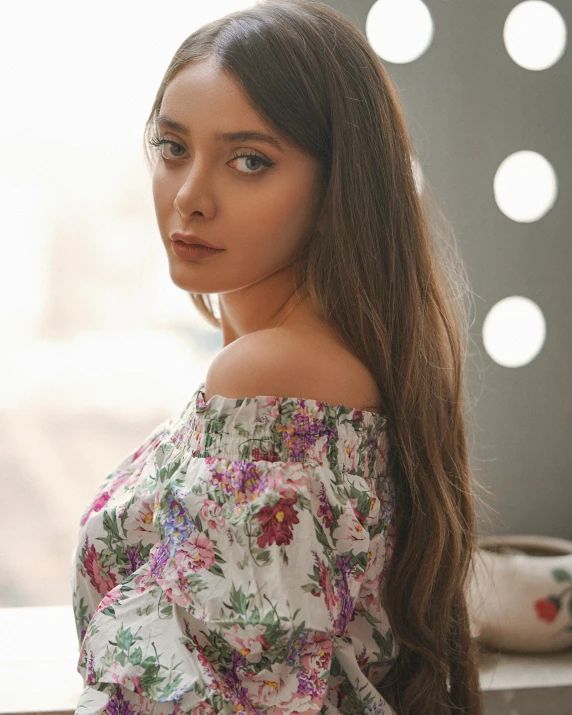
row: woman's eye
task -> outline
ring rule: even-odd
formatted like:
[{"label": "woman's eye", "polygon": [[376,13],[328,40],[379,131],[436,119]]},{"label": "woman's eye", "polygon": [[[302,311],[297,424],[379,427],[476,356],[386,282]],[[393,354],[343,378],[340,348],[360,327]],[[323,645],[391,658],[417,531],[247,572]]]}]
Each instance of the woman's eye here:
[{"label": "woman's eye", "polygon": [[[254,153],[245,152],[234,156],[229,163],[240,159],[245,159],[243,166],[246,170],[239,170],[239,173],[246,174],[261,174],[268,168],[272,167],[274,163]],[[155,137],[150,140],[150,145],[156,148],[168,144],[171,155],[165,155],[164,151],[161,152],[161,155],[165,160],[170,161],[181,158],[184,153],[184,147],[172,140]],[[260,169],[261,164],[264,169]],[[254,161],[254,167],[251,165]]]},{"label": "woman's eye", "polygon": [[[266,169],[272,167],[274,162],[271,162],[258,155],[250,153],[243,153],[245,154],[240,154],[232,158],[231,161],[236,161],[234,160],[241,159],[252,160],[256,163],[260,164],[265,167],[264,170],[250,171],[242,172],[240,173],[255,174],[263,173]],[[250,168],[247,163],[245,163],[246,168]]]},{"label": "woman's eye", "polygon": [[[148,141],[152,147],[157,148],[163,145],[168,145],[180,149],[184,149],[181,145],[171,140],[159,138],[160,137],[154,137]],[[162,150],[161,155],[162,157],[168,160],[175,158],[175,159],[180,158],[180,156],[170,157],[166,156]]]}]

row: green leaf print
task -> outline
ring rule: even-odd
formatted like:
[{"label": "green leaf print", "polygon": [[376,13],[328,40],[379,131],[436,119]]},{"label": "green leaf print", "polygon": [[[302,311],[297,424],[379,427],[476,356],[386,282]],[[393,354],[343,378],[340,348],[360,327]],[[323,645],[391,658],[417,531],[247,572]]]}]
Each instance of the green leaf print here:
[{"label": "green leaf print", "polygon": [[387,531],[388,525],[384,519],[380,518],[374,526],[370,527],[370,539],[373,539],[373,537],[382,532]]},{"label": "green leaf print", "polygon": [[[331,544],[329,542],[319,521],[315,515],[313,515],[313,521],[315,529],[316,536],[319,542],[324,548],[325,552],[331,552],[332,548]],[[335,528],[337,525],[336,521],[332,524],[332,528]]]},{"label": "green leaf print", "polygon": [[350,560],[350,566],[354,571],[355,574],[359,574],[364,572],[367,566],[368,560],[368,552],[361,552],[353,555]]},{"label": "green leaf print", "polygon": [[152,662],[151,664],[147,665],[144,672],[140,678],[140,683],[142,690],[152,692],[152,689],[161,685],[165,678],[159,675],[160,667],[157,662]]},{"label": "green leaf print", "polygon": [[375,653],[374,656],[380,661],[391,658],[393,647],[393,633],[389,629],[384,637],[379,631],[373,629],[373,637],[376,644],[379,648],[379,653]]},{"label": "green leaf print", "polygon": [[297,492],[297,497],[296,506],[302,511],[311,509],[311,504],[310,499],[300,492]]},{"label": "green leaf print", "polygon": [[84,598],[82,597],[77,605],[75,598],[73,602],[74,617],[76,625],[81,624],[83,625],[88,609],[88,606],[84,602]]},{"label": "green leaf print", "polygon": [[244,570],[248,565],[250,561],[250,554],[246,553],[243,560],[236,563],[237,567],[241,570]]},{"label": "green leaf print", "polygon": [[158,602],[157,607],[159,609],[159,613],[166,617],[161,620],[170,619],[172,616],[173,608],[171,602],[169,601],[165,592],[161,591]]},{"label": "green leaf print", "polygon": [[160,467],[157,471],[157,483],[163,483],[172,477],[178,470],[183,458],[183,455],[179,455],[179,456],[166,466]]},{"label": "green leaf print", "polygon": [[357,489],[353,484],[350,494],[352,498],[357,498],[357,508],[364,520],[369,514],[372,501],[371,497],[366,493]]},{"label": "green leaf print", "polygon": [[[245,622],[252,625],[257,625],[262,623],[263,625],[266,623],[261,622],[259,609],[255,606],[253,606]],[[266,614],[265,619],[267,619],[270,614],[271,619],[266,621],[267,623],[271,623],[273,620],[273,613]]]},{"label": "green leaf print", "polygon": [[192,518],[196,525],[200,533],[203,531],[203,527],[202,522],[200,518],[200,515],[197,513],[196,515],[192,515]]},{"label": "green leaf print", "polygon": [[130,508],[134,505],[136,501],[137,494],[135,491],[124,506],[124,510],[120,518],[121,527],[125,538],[127,535],[125,529],[125,521],[128,516]]},{"label": "green leaf print", "polygon": [[157,656],[149,656],[143,660],[139,663],[139,664],[141,668],[147,669],[155,665],[157,660]]},{"label": "green leaf print", "polygon": [[112,645],[116,645],[122,650],[128,651],[137,640],[143,640],[139,637],[135,637],[133,636],[129,627],[125,628],[121,627],[120,628],[117,634],[117,639],[115,643],[112,642]]},{"label": "green leaf print", "polygon": [[202,577],[198,574],[191,573],[185,576],[185,581],[188,585],[190,590],[193,594],[199,593],[200,591],[204,590],[209,587],[204,581]]},{"label": "green leaf print", "polygon": [[142,659],[142,649],[138,646],[129,656],[129,662],[134,665],[138,665],[141,663]]},{"label": "green leaf print", "polygon": [[236,613],[242,615],[246,615],[248,603],[250,596],[246,596],[240,587],[238,590],[233,584],[230,594],[230,605],[224,604],[226,606]]},{"label": "green leaf print", "polygon": [[114,507],[108,511],[104,512],[103,523],[103,529],[107,532],[109,539],[109,543],[107,543],[109,549],[113,551],[113,542],[123,545],[123,539],[119,534],[116,517],[116,508]]},{"label": "green leaf print", "polygon": [[115,648],[113,649],[107,649],[105,653],[101,659],[101,665],[105,668],[112,668],[116,660],[116,656],[117,652]]},{"label": "green leaf print", "polygon": [[254,556],[255,554],[257,564],[264,565],[271,562],[271,554],[267,549],[263,549],[258,547],[252,547],[251,552]]},{"label": "green leaf print", "polygon": [[552,569],[552,574],[555,581],[560,582],[571,582],[572,578],[569,572],[564,569]]},{"label": "green leaf print", "polygon": [[144,608],[138,607],[136,610],[136,614],[139,616],[149,615],[154,609],[154,605],[151,603]]},{"label": "green leaf print", "polygon": [[338,522],[343,511],[341,507],[336,504],[332,505],[333,504],[330,504],[330,508],[333,516],[334,522],[331,527],[331,529],[335,528]]},{"label": "green leaf print", "polygon": [[[214,563],[208,570],[209,572],[214,574],[220,577],[224,577],[224,573],[221,568],[217,563]],[[227,563],[224,561],[223,559],[223,563]]]},{"label": "green leaf print", "polygon": [[164,687],[161,692],[161,698],[165,699],[164,698],[171,695],[172,693],[178,689],[182,680],[182,675],[178,675],[173,682],[170,683],[165,686]]}]

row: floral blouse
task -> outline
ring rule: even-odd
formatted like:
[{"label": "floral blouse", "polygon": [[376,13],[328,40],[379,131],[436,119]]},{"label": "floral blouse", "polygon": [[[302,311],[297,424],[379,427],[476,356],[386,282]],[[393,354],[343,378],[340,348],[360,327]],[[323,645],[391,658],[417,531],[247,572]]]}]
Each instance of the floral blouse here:
[{"label": "floral blouse", "polygon": [[394,714],[375,687],[394,663],[399,650],[381,602],[381,588],[394,543],[394,492],[387,466],[386,418],[375,413],[304,398],[265,396],[238,399],[215,395],[205,403],[203,381],[179,417],[166,419],[108,475],[80,520],[78,544],[72,556],[73,609],[80,650],[77,668],[85,685],[74,715],[213,715],[224,713],[285,715]]}]

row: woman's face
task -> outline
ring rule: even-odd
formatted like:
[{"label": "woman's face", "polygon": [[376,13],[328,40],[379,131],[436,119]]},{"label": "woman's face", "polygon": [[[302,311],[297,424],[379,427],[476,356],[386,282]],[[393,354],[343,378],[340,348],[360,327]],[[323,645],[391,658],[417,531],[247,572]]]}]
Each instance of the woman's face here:
[{"label": "woman's face", "polygon": [[[160,115],[179,124],[182,128],[174,128],[165,121],[157,121],[156,138],[174,143],[164,143],[155,149],[157,159],[152,178],[153,197],[160,234],[167,251],[171,278],[177,286],[189,292],[225,294],[259,281],[291,262],[295,252],[314,224],[317,197],[320,192],[319,163],[283,141],[247,102],[239,85],[220,70],[211,59],[187,65],[168,85],[160,109]],[[185,260],[174,254],[171,234],[176,231],[190,233],[224,250],[201,260]],[[279,144],[270,144],[259,138],[217,138],[218,133],[259,132],[271,135]]]}]

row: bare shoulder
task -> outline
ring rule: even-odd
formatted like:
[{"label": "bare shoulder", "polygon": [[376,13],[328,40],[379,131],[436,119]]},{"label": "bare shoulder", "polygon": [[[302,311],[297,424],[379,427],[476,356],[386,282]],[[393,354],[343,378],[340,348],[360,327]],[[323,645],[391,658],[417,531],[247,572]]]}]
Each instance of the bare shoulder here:
[{"label": "bare shoulder", "polygon": [[360,361],[331,339],[323,336],[315,336],[295,330],[281,329],[253,332],[238,339],[221,350],[212,361],[205,379],[205,401],[216,395],[232,398],[254,397],[260,395],[307,398],[332,404],[379,412],[379,394],[374,378]]}]

